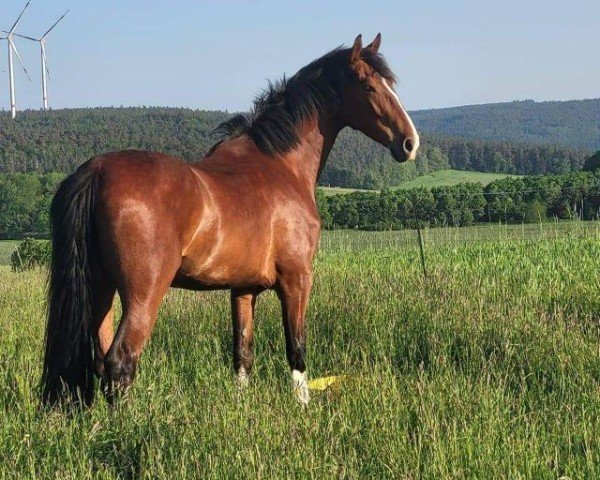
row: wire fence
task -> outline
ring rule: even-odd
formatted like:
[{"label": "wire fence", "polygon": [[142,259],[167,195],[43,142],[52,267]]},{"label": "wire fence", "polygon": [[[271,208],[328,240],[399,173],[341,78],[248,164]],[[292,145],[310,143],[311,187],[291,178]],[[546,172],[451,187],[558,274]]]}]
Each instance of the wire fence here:
[{"label": "wire fence", "polygon": [[415,229],[376,231],[352,230],[345,229],[322,231],[319,250],[324,253],[344,252],[348,253],[401,251],[412,250],[418,254],[421,249],[426,263],[428,250],[442,248],[459,248],[472,244],[486,242],[503,242],[542,241],[562,239],[570,236],[600,239],[600,221],[567,220],[524,224],[481,224],[470,227],[448,227],[426,228],[420,229],[421,241],[419,239],[419,231]]}]

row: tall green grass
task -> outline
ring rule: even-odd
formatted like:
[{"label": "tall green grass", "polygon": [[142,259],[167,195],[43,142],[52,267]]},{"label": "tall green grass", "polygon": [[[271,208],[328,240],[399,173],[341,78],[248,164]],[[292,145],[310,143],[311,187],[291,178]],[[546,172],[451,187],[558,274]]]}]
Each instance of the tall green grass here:
[{"label": "tall green grass", "polygon": [[250,389],[242,394],[234,386],[231,368],[229,302],[226,292],[201,293],[171,290],[163,305],[157,327],[143,357],[138,378],[128,400],[111,413],[100,397],[92,410],[69,415],[39,411],[34,389],[40,373],[44,315],[44,272],[11,273],[5,266],[0,271],[0,476],[7,478],[557,478],[600,478],[600,229],[596,223],[563,231],[557,226],[538,235],[519,235],[516,228],[493,237],[454,240],[424,236],[429,278],[424,281],[414,237],[403,244],[382,234],[337,232],[326,234],[315,266],[316,278],[308,316],[309,376],[348,374],[353,379],[340,388],[314,394],[308,409],[303,410],[292,396],[279,309],[275,296],[267,292],[258,301],[256,333],[256,365]]}]

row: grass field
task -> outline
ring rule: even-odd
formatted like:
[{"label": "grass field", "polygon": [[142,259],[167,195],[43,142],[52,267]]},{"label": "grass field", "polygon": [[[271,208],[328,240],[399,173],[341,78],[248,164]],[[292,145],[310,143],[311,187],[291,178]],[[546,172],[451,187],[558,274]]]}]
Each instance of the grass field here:
[{"label": "grass field", "polygon": [[231,367],[229,304],[227,293],[169,292],[130,398],[112,413],[100,398],[90,411],[69,415],[38,410],[34,387],[39,377],[44,316],[43,271],[16,274],[0,266],[0,478],[498,478],[600,478],[600,223],[576,223],[424,231],[429,277],[424,281],[413,232],[326,232],[315,267],[316,278],[308,316],[309,376],[348,374],[353,379],[339,389],[314,394],[308,409],[302,410],[291,394],[278,306],[273,294],[264,294],[258,302],[255,369],[250,389],[242,394],[235,389]]},{"label": "grass field", "polygon": [[[423,187],[430,188],[444,186],[450,186],[462,183],[479,183],[485,186],[495,180],[507,177],[519,177],[518,175],[514,175],[495,173],[490,173],[467,171],[449,169],[434,172],[430,174],[424,175],[390,188],[395,189],[407,189]],[[351,193],[356,191],[367,192],[375,190],[334,187],[319,187],[328,196]]]},{"label": "grass field", "polygon": [[486,185],[496,180],[507,177],[517,178],[519,175],[512,175],[496,173],[491,173],[467,171],[449,169],[445,170],[436,171],[430,174],[424,175],[403,183],[395,188],[407,189],[422,187],[430,188],[444,186],[450,186],[462,183],[478,183]]},{"label": "grass field", "polygon": [[334,187],[319,187],[319,189],[323,191],[326,196],[331,196],[341,194],[346,194],[355,192],[359,191],[360,192],[374,192],[377,190],[359,189],[352,188]]},{"label": "grass field", "polygon": [[0,240],[0,265],[10,265],[10,260],[12,253],[15,249],[19,242],[19,240]]}]

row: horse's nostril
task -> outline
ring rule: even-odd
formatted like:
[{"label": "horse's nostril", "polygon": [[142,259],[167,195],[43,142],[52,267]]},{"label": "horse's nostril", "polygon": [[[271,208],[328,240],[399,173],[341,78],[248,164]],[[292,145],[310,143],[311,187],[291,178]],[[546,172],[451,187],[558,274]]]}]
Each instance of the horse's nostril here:
[{"label": "horse's nostril", "polygon": [[408,138],[406,138],[403,145],[404,149],[407,153],[411,153],[413,150],[414,145],[412,140]]}]

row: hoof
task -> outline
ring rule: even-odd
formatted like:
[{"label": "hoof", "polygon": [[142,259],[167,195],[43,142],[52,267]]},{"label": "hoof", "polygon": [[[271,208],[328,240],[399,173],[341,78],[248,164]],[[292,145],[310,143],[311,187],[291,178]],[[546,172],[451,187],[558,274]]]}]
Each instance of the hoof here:
[{"label": "hoof", "polygon": [[106,376],[106,373],[103,358],[96,358],[94,361],[94,372],[98,378],[102,381]]}]

